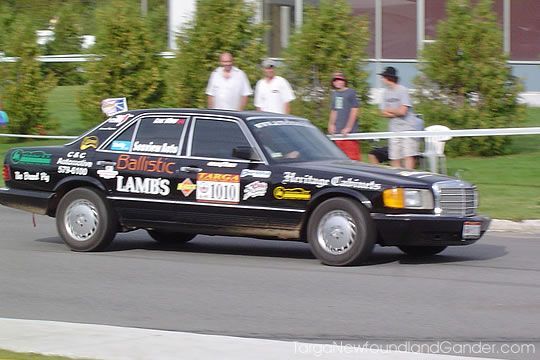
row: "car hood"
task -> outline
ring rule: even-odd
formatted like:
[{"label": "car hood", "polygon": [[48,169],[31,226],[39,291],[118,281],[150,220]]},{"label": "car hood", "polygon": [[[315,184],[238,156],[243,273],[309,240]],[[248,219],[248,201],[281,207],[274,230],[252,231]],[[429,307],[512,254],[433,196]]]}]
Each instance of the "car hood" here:
[{"label": "car hood", "polygon": [[456,180],[455,178],[447,176],[419,170],[410,170],[379,165],[374,165],[352,160],[330,160],[328,161],[308,162],[299,164],[291,165],[291,170],[286,171],[297,171],[301,168],[305,175],[321,176],[323,173],[325,177],[341,176],[357,178],[367,182],[373,181],[380,184],[406,186],[430,186],[435,183],[443,181]]}]

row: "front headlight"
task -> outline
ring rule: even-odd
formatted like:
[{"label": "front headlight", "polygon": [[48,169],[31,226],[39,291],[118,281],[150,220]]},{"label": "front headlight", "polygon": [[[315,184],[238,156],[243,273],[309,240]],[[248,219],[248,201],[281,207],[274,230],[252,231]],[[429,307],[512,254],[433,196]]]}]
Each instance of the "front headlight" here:
[{"label": "front headlight", "polygon": [[430,190],[424,189],[391,188],[393,189],[387,189],[383,191],[383,202],[386,207],[400,209],[406,208],[407,209],[433,209],[434,205],[433,196]]}]

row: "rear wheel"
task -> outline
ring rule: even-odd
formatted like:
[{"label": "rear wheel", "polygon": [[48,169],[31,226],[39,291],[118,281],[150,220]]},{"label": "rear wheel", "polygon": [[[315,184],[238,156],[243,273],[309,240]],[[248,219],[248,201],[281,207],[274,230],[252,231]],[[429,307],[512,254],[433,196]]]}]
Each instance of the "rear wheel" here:
[{"label": "rear wheel", "polygon": [[448,247],[446,246],[398,246],[399,249],[408,255],[416,257],[425,257],[434,255],[439,253],[443,251]]},{"label": "rear wheel", "polygon": [[180,243],[184,243],[188,242],[194,238],[197,234],[192,234],[177,232],[171,232],[159,230],[147,230],[148,234],[155,240],[161,243],[167,244]]},{"label": "rear wheel", "polygon": [[59,202],[56,215],[56,223],[58,232],[68,247],[75,251],[99,251],[104,249],[112,242],[117,230],[117,219],[114,211],[106,199],[96,190],[86,187],[81,187],[69,191]]},{"label": "rear wheel", "polygon": [[344,266],[357,264],[362,262],[371,254],[375,241],[375,226],[366,208],[351,199],[340,197],[335,197],[322,202],[313,212],[308,223],[307,236],[313,252],[322,263],[333,266]]}]

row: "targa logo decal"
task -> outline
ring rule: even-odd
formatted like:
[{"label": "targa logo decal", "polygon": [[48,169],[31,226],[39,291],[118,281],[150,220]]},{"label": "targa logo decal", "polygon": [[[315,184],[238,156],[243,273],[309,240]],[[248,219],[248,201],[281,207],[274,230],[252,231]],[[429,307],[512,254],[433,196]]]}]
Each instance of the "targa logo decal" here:
[{"label": "targa logo decal", "polygon": [[239,203],[240,199],[240,176],[236,174],[198,173],[197,177],[196,200],[203,202],[228,203]]}]

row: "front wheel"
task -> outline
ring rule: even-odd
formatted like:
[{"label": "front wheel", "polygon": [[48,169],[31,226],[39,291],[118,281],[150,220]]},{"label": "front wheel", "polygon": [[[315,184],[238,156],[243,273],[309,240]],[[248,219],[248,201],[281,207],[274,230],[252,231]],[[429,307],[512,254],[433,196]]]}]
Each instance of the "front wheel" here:
[{"label": "front wheel", "polygon": [[148,234],[155,240],[160,243],[166,244],[183,243],[189,242],[191,240],[196,236],[196,234],[192,234],[177,232],[172,232],[157,230],[147,230]]},{"label": "front wheel", "polygon": [[398,246],[399,249],[408,255],[416,257],[425,257],[434,255],[439,253],[443,251],[448,247],[446,246]]},{"label": "front wheel", "polygon": [[56,223],[58,232],[68,247],[75,251],[82,251],[86,252],[103,250],[112,242],[117,230],[117,220],[115,212],[105,198],[96,190],[86,187],[81,187],[69,191],[59,202],[56,215]]},{"label": "front wheel", "polygon": [[366,208],[351,199],[339,197],[326,200],[316,207],[309,219],[307,233],[308,240],[315,255],[323,264],[334,266],[347,266],[361,263],[371,254],[375,241],[375,226]]}]

